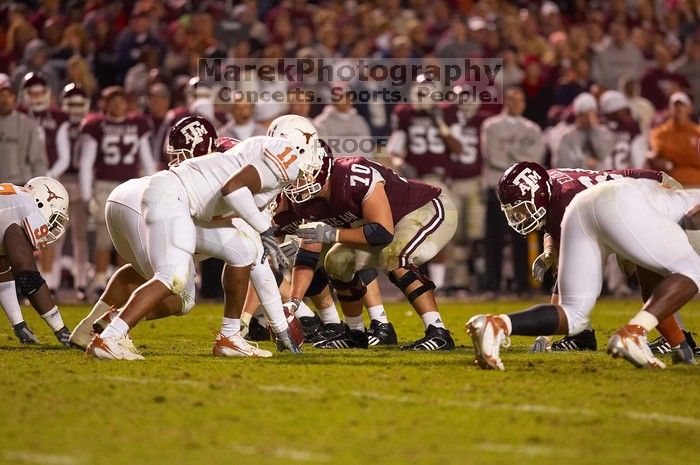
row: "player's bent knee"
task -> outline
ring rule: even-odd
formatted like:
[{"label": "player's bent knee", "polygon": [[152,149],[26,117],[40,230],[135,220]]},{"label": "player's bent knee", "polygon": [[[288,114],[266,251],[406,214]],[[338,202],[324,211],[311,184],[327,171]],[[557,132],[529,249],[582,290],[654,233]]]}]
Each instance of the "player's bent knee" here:
[{"label": "player's bent knee", "polygon": [[36,293],[45,283],[44,279],[38,271],[30,270],[23,270],[14,273],[16,284],[22,294],[26,297],[30,297]]},{"label": "player's bent knee", "polygon": [[378,277],[378,272],[373,268],[368,268],[359,271],[354,275],[351,281],[342,281],[329,276],[329,280],[337,292],[338,301],[356,301],[364,297],[367,291],[367,285],[373,281]]},{"label": "player's bent knee", "polygon": [[[411,303],[424,294],[433,291],[436,287],[434,283],[419,269],[412,264],[407,267],[399,268],[388,273],[389,280],[395,285],[405,294],[407,299]],[[398,270],[405,270],[405,274],[397,273]]]}]

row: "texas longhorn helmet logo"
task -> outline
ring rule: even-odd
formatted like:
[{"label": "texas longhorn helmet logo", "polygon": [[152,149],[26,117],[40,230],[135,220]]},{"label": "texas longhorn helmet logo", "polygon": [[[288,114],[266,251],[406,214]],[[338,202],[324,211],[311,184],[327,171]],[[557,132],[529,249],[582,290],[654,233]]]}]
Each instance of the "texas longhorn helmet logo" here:
[{"label": "texas longhorn helmet logo", "polygon": [[49,185],[45,185],[49,195],[48,196],[46,201],[49,202],[55,199],[62,199],[64,198],[51,191],[51,189],[47,186]]},{"label": "texas longhorn helmet logo", "polygon": [[311,133],[305,132],[302,130],[298,128],[296,129],[301,132],[304,136],[306,140],[306,144],[310,143],[311,138],[317,133]]},{"label": "texas longhorn helmet logo", "polygon": [[193,147],[200,143],[204,141],[203,135],[207,134],[207,130],[200,122],[195,120],[182,128],[181,131],[185,138],[185,143],[190,144],[191,147]]}]

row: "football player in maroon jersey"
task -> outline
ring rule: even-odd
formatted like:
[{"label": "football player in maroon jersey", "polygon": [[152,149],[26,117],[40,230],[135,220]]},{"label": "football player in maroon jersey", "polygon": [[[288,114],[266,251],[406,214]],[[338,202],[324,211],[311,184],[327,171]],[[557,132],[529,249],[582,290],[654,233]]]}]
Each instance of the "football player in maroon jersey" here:
[{"label": "football player in maroon jersey", "polygon": [[[491,114],[481,106],[479,101],[472,101],[470,96],[464,92],[461,86],[455,86],[454,93],[462,99],[458,105],[457,121],[450,126],[451,133],[461,144],[461,152],[451,152],[448,159],[447,182],[451,193],[459,212],[459,222],[455,240],[463,250],[464,261],[461,263],[464,269],[456,272],[465,273],[462,280],[469,280],[468,271],[470,263],[474,257],[474,248],[476,241],[483,240],[486,211],[484,202],[483,167],[483,160],[481,152],[480,129],[483,122]],[[472,281],[469,285],[471,289],[475,289],[479,284]],[[459,282],[460,278],[456,277],[454,282]]]},{"label": "football player in maroon jersey", "polygon": [[[394,169],[404,177],[418,179],[441,188],[444,186],[447,171],[453,167],[449,157],[453,154],[461,154],[463,150],[462,142],[449,128],[458,123],[458,108],[455,104],[436,101],[439,95],[439,84],[422,74],[410,88],[409,103],[397,105],[392,116],[392,130],[387,148],[391,156]],[[438,253],[428,266],[429,274],[437,289],[443,288],[446,274],[446,258],[442,253]]]},{"label": "football player in maroon jersey", "polygon": [[[393,282],[403,293],[423,320],[426,328],[424,337],[412,343],[402,346],[402,350],[450,350],[454,348],[454,342],[438,311],[433,292],[435,286],[418,268],[436,255],[454,235],[457,224],[457,210],[447,194],[439,188],[414,180],[406,180],[387,168],[361,157],[332,158],[326,157],[323,169],[315,179],[285,192],[291,201],[291,210],[302,219],[312,222],[304,224],[295,231],[303,242],[295,260],[291,295],[293,299],[302,299],[324,251],[323,265],[338,295],[355,300],[364,295],[366,285],[378,277],[374,267],[381,267]],[[349,329],[336,340],[338,346],[367,347],[367,333]]]},{"label": "football player in maroon jersey", "polygon": [[609,168],[614,169],[623,169],[643,167],[645,163],[646,141],[639,124],[632,116],[628,101],[620,91],[609,90],[602,93],[599,100],[599,105],[603,118],[603,123],[614,134],[614,144]]},{"label": "football player in maroon jersey", "polygon": [[151,151],[149,136],[151,129],[149,123],[142,115],[128,112],[129,100],[123,88],[118,86],[112,86],[104,89],[101,94],[105,104],[105,113],[88,115],[83,121],[81,127],[81,150],[79,175],[82,200],[91,203],[91,212],[97,223],[95,259],[95,276],[91,285],[95,289],[104,287],[107,268],[109,264],[112,246],[104,219],[104,208],[107,198],[113,189],[121,183],[141,175],[151,175],[157,170]]},{"label": "football player in maroon jersey", "polygon": [[[63,176],[62,182],[69,194],[70,202],[69,206],[70,232],[73,255],[73,265],[75,284],[80,299],[86,299],[87,273],[87,261],[88,253],[85,239],[87,235],[86,216],[85,204],[81,197],[78,177],[80,153],[80,125],[82,120],[89,112],[91,103],[89,98],[80,85],[70,83],[64,87],[61,97],[61,107],[68,116],[69,120],[69,127],[68,131],[70,144],[71,161]],[[56,249],[62,251],[64,236],[57,243]]]},{"label": "football player in maroon jersey", "polygon": [[[22,84],[22,97],[23,105],[19,108],[37,121],[43,129],[45,136],[46,151],[49,169],[47,175],[58,180],[70,165],[70,151],[68,115],[62,110],[51,105],[52,98],[51,91],[45,79],[39,73],[31,72],[25,75]],[[54,267],[54,263],[60,263],[55,259],[56,249],[55,245],[50,245],[41,251],[40,260],[42,272],[47,279],[48,286],[53,290],[57,290],[60,286],[60,267]]]},{"label": "football player in maroon jersey", "polygon": [[[578,194],[595,185],[624,178],[651,180],[668,185],[673,185],[674,181],[658,171],[640,169],[630,170],[593,171],[576,169],[554,169],[548,171],[534,162],[522,162],[514,165],[505,172],[499,181],[498,196],[509,224],[517,232],[524,235],[536,230],[543,230],[551,236],[555,251],[559,249],[563,228],[563,219],[568,206]],[[597,345],[594,332],[591,327],[589,316],[592,306],[584,308],[560,305],[561,298],[554,297],[551,304],[538,305],[520,313],[497,316],[477,315],[468,321],[467,328],[475,343],[477,355],[476,362],[481,368],[504,369],[497,355],[493,357],[480,349],[487,323],[492,320],[499,324],[507,320],[511,325],[504,334],[524,335],[567,334],[566,338],[556,343],[563,347],[558,350],[583,349],[596,350]],[[650,296],[655,286],[661,279],[650,278],[651,271],[636,267],[644,299]],[[693,355],[681,332],[682,340],[677,343],[676,360],[686,362],[692,361]],[[677,326],[675,319],[669,318],[667,324]],[[550,267],[557,261],[555,255],[551,260]],[[680,333],[678,327],[674,333]]]}]

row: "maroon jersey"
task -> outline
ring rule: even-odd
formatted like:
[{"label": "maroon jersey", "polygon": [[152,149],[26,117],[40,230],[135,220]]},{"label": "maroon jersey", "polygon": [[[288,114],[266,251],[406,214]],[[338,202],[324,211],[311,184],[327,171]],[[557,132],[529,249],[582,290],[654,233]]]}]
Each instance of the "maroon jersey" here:
[{"label": "maroon jersey", "polygon": [[139,151],[140,139],[150,131],[150,126],[148,122],[142,115],[129,113],[123,120],[113,120],[102,114],[95,114],[89,115],[82,121],[81,132],[84,137],[89,137],[97,141],[97,155],[95,165],[95,179],[111,181],[125,181],[139,176],[140,163],[139,158]]},{"label": "maroon jersey", "polygon": [[32,117],[43,130],[45,135],[46,152],[48,160],[48,166],[52,167],[58,158],[58,141],[57,134],[64,124],[68,125],[69,119],[67,114],[61,110],[56,108],[50,108],[41,112],[33,112],[24,107],[19,107],[19,110]]},{"label": "maroon jersey", "polygon": [[492,115],[481,109],[472,117],[468,121],[461,110],[457,114],[457,123],[453,124],[451,128],[452,135],[461,143],[462,149],[462,153],[449,153],[449,167],[446,174],[449,179],[469,179],[481,176],[483,168],[483,160],[480,148],[480,129],[484,120]]},{"label": "maroon jersey", "polygon": [[69,122],[68,133],[69,137],[71,158],[70,165],[64,174],[71,175],[77,175],[79,171],[80,159],[80,146],[81,124]]},{"label": "maroon jersey", "polygon": [[[405,133],[405,144],[404,151],[406,163],[415,169],[419,177],[431,174],[438,174],[443,175],[451,168],[449,158],[449,150],[440,135],[438,127],[429,111],[416,109],[412,106],[407,104],[397,105],[392,118],[392,131]],[[458,122],[456,105],[440,105],[445,123],[450,126]]]},{"label": "maroon jersey", "polygon": [[629,169],[632,165],[632,142],[642,133],[638,122],[628,115],[618,119],[609,119],[605,121],[605,124],[614,135],[614,143],[612,155],[612,169]]},{"label": "maroon jersey", "polygon": [[555,247],[559,247],[561,235],[561,225],[566,209],[576,195],[590,187],[599,183],[625,177],[643,179],[651,179],[661,182],[662,178],[661,172],[644,169],[634,169],[595,171],[580,169],[550,169],[548,172],[551,184],[551,194],[547,213],[545,231],[551,235],[555,242]]},{"label": "maroon jersey", "polygon": [[406,180],[384,166],[361,157],[344,157],[333,160],[330,177],[330,200],[316,198],[300,204],[291,204],[288,211],[277,214],[274,219],[281,232],[292,234],[303,220],[312,221],[321,221],[336,227],[348,227],[363,218],[362,205],[363,200],[379,182],[383,182],[395,225],[404,217],[440,195],[442,189],[414,180]]}]

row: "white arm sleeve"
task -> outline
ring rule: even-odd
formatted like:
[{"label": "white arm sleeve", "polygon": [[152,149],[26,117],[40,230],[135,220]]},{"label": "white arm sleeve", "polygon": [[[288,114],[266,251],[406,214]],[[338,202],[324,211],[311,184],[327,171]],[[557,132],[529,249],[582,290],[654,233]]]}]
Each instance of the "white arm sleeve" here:
[{"label": "white arm sleeve", "polygon": [[149,137],[150,133],[146,133],[140,138],[139,145],[139,149],[140,159],[142,170],[145,175],[150,175],[154,174],[157,170],[156,164],[152,152]]},{"label": "white arm sleeve", "polygon": [[222,197],[234,212],[260,234],[271,227],[270,217],[259,210],[256,205],[252,193],[248,187],[242,187]]},{"label": "white arm sleeve", "polygon": [[79,171],[79,180],[82,199],[86,201],[92,197],[93,187],[93,179],[94,175],[93,170],[97,154],[97,141],[89,136],[83,135],[81,141],[81,155]]},{"label": "white arm sleeve", "polygon": [[70,164],[70,143],[68,130],[69,126],[69,122],[64,122],[58,129],[56,135],[56,139],[57,159],[53,165],[48,169],[48,176],[54,178],[60,177],[68,168]]},{"label": "white arm sleeve", "polygon": [[390,155],[405,158],[406,154],[406,150],[407,136],[406,132],[402,130],[394,130],[391,134],[387,145],[387,149]]}]

